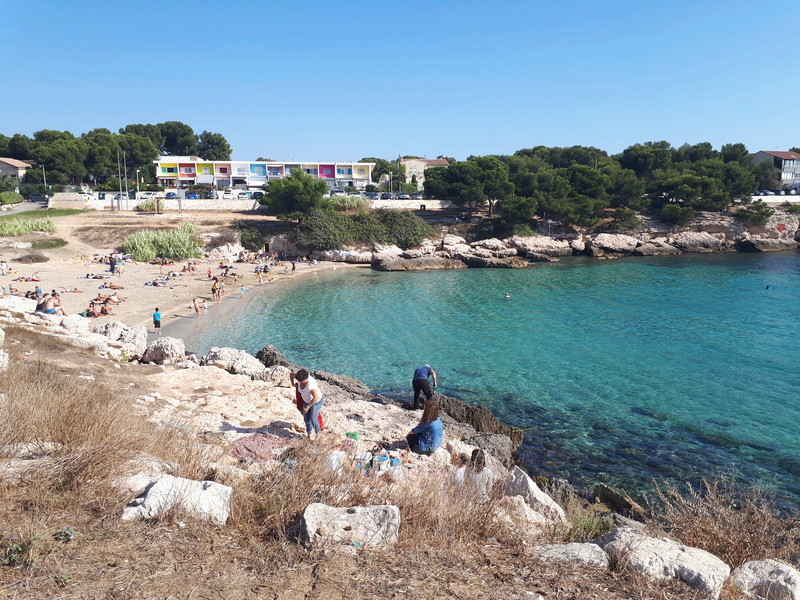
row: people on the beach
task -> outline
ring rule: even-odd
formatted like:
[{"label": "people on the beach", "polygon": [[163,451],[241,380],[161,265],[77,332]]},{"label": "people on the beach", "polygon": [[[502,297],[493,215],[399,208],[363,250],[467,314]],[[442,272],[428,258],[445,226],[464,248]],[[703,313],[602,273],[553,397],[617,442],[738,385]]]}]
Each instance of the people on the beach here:
[{"label": "people on the beach", "polygon": [[192,308],[196,315],[199,316],[200,312],[200,307],[197,296],[192,301]]},{"label": "people on the beach", "polygon": [[428,401],[434,396],[429,383],[429,378],[433,377],[434,389],[438,385],[436,373],[428,363],[415,370],[412,380],[412,387],[414,392],[414,396],[412,405],[414,409],[419,409],[423,407],[421,396],[423,393]]},{"label": "people on the beach", "polygon": [[221,289],[222,285],[218,277],[214,277],[211,289],[212,297],[214,301],[220,301],[221,297]]},{"label": "people on the beach", "polygon": [[34,295],[38,302],[38,300],[43,296],[43,292],[39,286],[37,285],[34,290]]},{"label": "people on the beach", "polygon": [[313,439],[320,432],[320,426],[318,417],[321,411],[324,402],[321,390],[317,381],[309,373],[306,369],[299,369],[298,371],[290,373],[290,379],[292,384],[300,393],[303,403],[301,410],[309,439]]},{"label": "people on the beach", "polygon": [[40,312],[46,314],[63,315],[67,314],[61,305],[61,301],[58,295],[54,290],[49,296],[45,295],[41,304],[42,308],[40,310],[37,305],[36,312]]},{"label": "people on the beach", "polygon": [[152,317],[153,319],[154,328],[156,335],[161,335],[161,318],[162,316],[160,312],[158,307],[156,307]]},{"label": "people on the beach", "polygon": [[426,400],[424,404],[423,413],[418,425],[412,429],[406,437],[409,449],[413,452],[419,454],[430,455],[441,446],[443,437],[443,427],[441,419],[439,417],[439,408],[437,403],[431,400]]},{"label": "people on the beach", "polygon": [[453,458],[453,462],[455,469],[450,473],[451,482],[457,486],[462,486],[464,483],[464,477],[467,466],[470,462],[470,456],[464,452]]}]

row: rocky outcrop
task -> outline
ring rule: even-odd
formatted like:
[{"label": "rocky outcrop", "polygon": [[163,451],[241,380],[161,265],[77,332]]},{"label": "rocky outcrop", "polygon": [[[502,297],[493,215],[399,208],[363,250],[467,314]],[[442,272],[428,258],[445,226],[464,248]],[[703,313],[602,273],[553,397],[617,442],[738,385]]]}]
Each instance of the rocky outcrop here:
[{"label": "rocky outcrop", "polygon": [[591,543],[569,543],[567,544],[557,544],[538,546],[533,549],[532,553],[541,560],[549,562],[569,562],[596,566],[605,569],[609,567],[608,555],[597,544]]},{"label": "rocky outcrop", "polygon": [[593,256],[624,255],[631,254],[639,243],[638,239],[629,235],[618,234],[600,233],[588,242],[587,251]]},{"label": "rocky outcrop", "polygon": [[275,347],[271,345],[268,345],[259,350],[255,357],[257,359],[266,367],[279,366],[288,366],[289,364],[284,355]]},{"label": "rocky outcrop", "polygon": [[647,256],[666,255],[679,254],[683,252],[680,249],[667,243],[665,238],[657,238],[659,239],[650,240],[642,243],[633,250],[633,254],[639,256]]},{"label": "rocky outcrop", "polygon": [[541,533],[544,527],[549,524],[549,520],[542,514],[534,509],[520,496],[515,495],[513,496],[505,496],[496,502],[495,510],[497,518],[500,523],[511,527],[513,534],[525,537],[534,537]]},{"label": "rocky outcrop", "polygon": [[322,261],[341,262],[356,264],[370,264],[372,257],[372,251],[368,249],[345,246],[340,250],[313,251],[310,256],[314,259]]},{"label": "rocky outcrop", "polygon": [[627,494],[621,493],[614,489],[604,484],[599,484],[594,487],[593,496],[595,500],[605,505],[615,512],[630,517],[641,518],[645,513],[644,509]]},{"label": "rocky outcrop", "polygon": [[169,511],[178,510],[190,517],[211,522],[217,525],[225,525],[229,516],[233,488],[211,481],[196,481],[169,475],[162,475],[157,481],[147,488],[143,495],[133,501],[123,512],[122,520],[135,520],[154,519]]},{"label": "rocky outcrop", "polygon": [[469,424],[478,432],[499,434],[510,439],[514,449],[522,443],[524,436],[522,431],[502,423],[496,419],[489,409],[483,406],[470,405],[458,399],[436,394],[435,397],[441,409],[459,422]]},{"label": "rocky outcrop", "polygon": [[147,347],[141,359],[145,363],[168,364],[175,364],[184,361],[185,357],[185,346],[182,339],[167,337],[159,337],[151,342]]},{"label": "rocky outcrop", "polygon": [[519,254],[524,255],[530,252],[551,257],[556,257],[569,256],[573,254],[573,249],[569,242],[565,240],[559,240],[545,236],[531,236],[527,237],[519,236],[515,236],[505,240],[505,243],[509,246],[517,249]]},{"label": "rocky outcrop", "polygon": [[237,260],[241,252],[246,251],[244,247],[237,243],[238,244],[225,244],[214,248],[206,252],[206,257],[213,262],[220,262],[230,264]]},{"label": "rocky outcrop", "polygon": [[655,538],[649,537],[632,528],[623,527],[612,531],[596,541],[615,563],[653,580],[677,579],[684,582],[692,588],[716,598],[730,573],[730,568],[720,559],[706,551],[685,546],[667,538]]},{"label": "rocky outcrop", "polygon": [[523,268],[529,265],[528,261],[518,257],[501,258],[480,256],[475,254],[468,254],[460,252],[456,252],[452,256],[461,261],[471,268]]},{"label": "rocky outcrop", "polygon": [[555,521],[562,522],[566,522],[566,516],[562,507],[552,499],[549,495],[542,491],[532,479],[519,466],[514,466],[506,483],[506,491],[507,495],[520,495],[531,507]]},{"label": "rocky outcrop", "polygon": [[267,377],[267,367],[255,357],[242,350],[226,347],[220,348],[216,347],[212,347],[206,355],[201,359],[200,364],[206,366],[214,366],[223,369],[232,374],[240,374],[248,376],[252,379],[257,380],[265,380]]},{"label": "rocky outcrop", "polygon": [[350,399],[366,399],[371,396],[370,389],[360,381],[344,375],[340,375],[322,371],[313,371],[313,375],[321,384],[322,391],[325,398],[332,399],[337,399],[343,397]]},{"label": "rocky outcrop", "polygon": [[673,235],[668,240],[669,244],[678,248],[684,252],[693,253],[715,252],[723,250],[724,244],[724,234],[713,235],[707,232],[695,232],[687,231]]},{"label": "rocky outcrop", "polygon": [[393,505],[382,505],[347,507],[345,508],[333,507],[320,503],[312,503],[304,510],[301,524],[302,538],[313,546],[330,544],[335,545],[344,545],[354,549],[390,547],[397,543],[400,524],[400,509]]},{"label": "rocky outcrop", "polygon": [[733,571],[729,580],[730,585],[747,597],[762,600],[800,600],[800,571],[788,565],[772,559],[746,562]]},{"label": "rocky outcrop", "polygon": [[415,258],[404,259],[396,256],[392,256],[373,254],[371,261],[371,267],[376,270],[383,271],[411,271],[426,270],[449,269],[461,269],[468,267],[463,261],[431,255],[426,255]]},{"label": "rocky outcrop", "polygon": [[525,254],[526,259],[531,262],[549,262],[558,261],[558,258],[553,257],[549,255],[540,253],[532,250],[528,250]]},{"label": "rocky outcrop", "polygon": [[119,343],[121,350],[129,360],[140,359],[144,353],[147,347],[147,330],[145,326],[132,327],[128,327],[120,321],[113,320],[104,322],[95,322],[92,327],[92,332],[105,336],[109,341]]},{"label": "rocky outcrop", "polygon": [[734,245],[735,249],[742,252],[759,252],[776,251],[798,249],[798,242],[792,239],[772,238],[751,237],[739,240]]}]

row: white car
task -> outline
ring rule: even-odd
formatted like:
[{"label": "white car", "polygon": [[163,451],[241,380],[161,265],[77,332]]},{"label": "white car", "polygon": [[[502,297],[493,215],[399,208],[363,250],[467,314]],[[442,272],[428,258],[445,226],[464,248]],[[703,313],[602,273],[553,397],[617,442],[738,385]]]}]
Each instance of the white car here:
[{"label": "white car", "polygon": [[140,200],[149,200],[156,199],[157,197],[157,193],[155,192],[150,191],[146,192],[142,192],[137,194],[137,199]]},{"label": "white car", "polygon": [[229,200],[234,199],[234,195],[232,191],[228,190],[227,190],[223,192],[222,197],[223,200]]},{"label": "white car", "polygon": [[249,197],[247,192],[239,192],[237,195],[237,199],[248,199]]}]

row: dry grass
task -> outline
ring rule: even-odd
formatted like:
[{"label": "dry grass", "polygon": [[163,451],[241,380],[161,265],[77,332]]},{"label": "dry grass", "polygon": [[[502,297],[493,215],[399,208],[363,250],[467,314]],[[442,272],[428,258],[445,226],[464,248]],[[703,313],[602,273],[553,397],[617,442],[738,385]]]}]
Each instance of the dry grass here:
[{"label": "dry grass", "polygon": [[717,556],[733,568],[751,560],[771,558],[797,564],[799,556],[800,522],[796,519],[783,516],[779,513],[773,500],[760,489],[742,490],[729,480],[722,479],[717,481],[704,481],[700,490],[688,484],[684,493],[672,486],[657,487],[658,504],[652,509],[649,524],[679,539],[687,545],[703,549]]}]

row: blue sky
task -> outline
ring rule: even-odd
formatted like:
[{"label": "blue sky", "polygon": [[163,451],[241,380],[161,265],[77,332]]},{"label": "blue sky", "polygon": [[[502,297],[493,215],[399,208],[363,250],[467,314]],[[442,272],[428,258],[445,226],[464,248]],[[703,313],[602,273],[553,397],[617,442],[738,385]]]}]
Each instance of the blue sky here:
[{"label": "blue sky", "polygon": [[431,157],[505,154],[531,146],[593,145],[613,153],[637,142],[666,139],[673,144],[744,142],[751,151],[800,146],[797,110],[800,85],[796,60],[800,2],[607,0],[477,2],[469,0],[383,2],[245,1],[90,2],[81,0],[26,2],[0,1],[3,92],[0,96],[0,134],[31,133],[39,129],[68,129],[77,135],[94,128],[176,120],[225,135],[233,147],[233,158],[245,160],[263,156],[278,160],[356,160],[364,156],[391,158],[405,153]]}]

